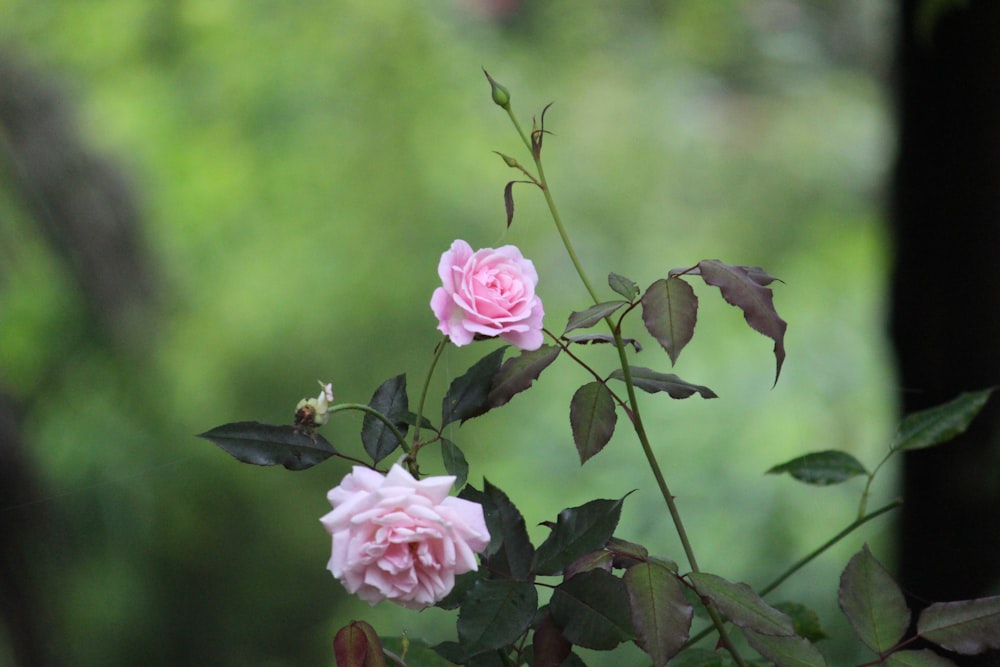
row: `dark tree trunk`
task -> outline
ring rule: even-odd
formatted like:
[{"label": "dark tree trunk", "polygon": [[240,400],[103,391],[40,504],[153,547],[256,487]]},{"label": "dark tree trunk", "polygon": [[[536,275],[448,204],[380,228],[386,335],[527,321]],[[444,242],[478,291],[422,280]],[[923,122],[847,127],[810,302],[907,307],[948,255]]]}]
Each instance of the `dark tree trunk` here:
[{"label": "dark tree trunk", "polygon": [[[982,0],[956,4],[921,29],[920,7],[932,4],[915,0],[901,0],[897,80],[898,155],[895,167],[892,212],[896,263],[892,286],[891,331],[899,368],[902,408],[906,413],[940,404],[962,392],[1000,385],[1000,1]],[[994,396],[968,432],[950,445],[906,455],[903,472],[904,505],[900,527],[899,566],[900,581],[915,606],[1000,593],[1000,396]],[[999,664],[980,657],[974,664]]]},{"label": "dark tree trunk", "polygon": [[[94,154],[84,144],[73,122],[72,108],[57,88],[38,72],[19,63],[9,54],[0,50],[0,185],[19,200],[28,216],[41,229],[55,257],[68,269],[86,307],[86,321],[79,322],[79,331],[63,330],[61,344],[44,350],[45,360],[40,372],[57,378],[65,362],[84,345],[99,345],[140,360],[150,337],[144,333],[152,322],[155,275],[150,266],[151,255],[142,238],[139,212],[132,192],[113,163]],[[36,475],[31,436],[20,427],[25,413],[46,400],[44,379],[35,393],[22,392],[14,398],[0,392],[0,631],[0,662],[5,658],[2,642],[10,643],[10,658],[21,667],[42,667],[60,663],[49,646],[61,636],[43,593],[56,587],[46,586],[45,578],[61,576],[50,568],[46,558],[60,541],[58,514],[44,498],[47,491]],[[57,409],[43,403],[41,411]]]}]

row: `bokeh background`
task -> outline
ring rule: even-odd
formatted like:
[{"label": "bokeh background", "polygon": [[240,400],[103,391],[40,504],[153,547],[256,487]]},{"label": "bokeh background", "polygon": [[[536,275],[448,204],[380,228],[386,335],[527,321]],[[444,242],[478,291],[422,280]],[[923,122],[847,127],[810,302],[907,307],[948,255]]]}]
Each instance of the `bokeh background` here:
[{"label": "bokeh background", "polygon": [[[885,0],[686,0],[603,3],[452,0],[271,3],[194,0],[0,0],[0,58],[9,76],[7,104],[39,89],[47,105],[22,121],[61,119],[38,134],[53,139],[49,164],[60,164],[60,149],[89,157],[68,162],[70,176],[107,174],[126,204],[111,218],[136,232],[87,259],[73,253],[108,229],[59,230],[24,186],[24,166],[8,158],[0,166],[0,391],[20,417],[20,469],[31,474],[26,494],[0,508],[4,520],[32,528],[3,577],[23,585],[56,665],[332,665],[331,639],[340,623],[365,618],[384,634],[439,641],[453,637],[453,615],[433,609],[420,614],[353,600],[325,570],[330,541],[317,520],[329,508],[324,495],[350,467],[339,459],[300,473],[241,465],[194,434],[228,421],[288,422],[298,399],[318,393],[317,380],[331,381],[339,401],[366,402],[382,380],[406,371],[415,397],[439,336],[428,305],[439,255],[458,237],[477,247],[516,243],[539,269],[549,328],[559,329],[570,311],[589,305],[536,191],[518,185],[514,224],[504,227],[503,185],[517,176],[491,150],[527,158],[504,113],[492,104],[482,66],[512,91],[512,104],[525,124],[547,104],[546,170],[568,228],[595,284],[613,270],[644,284],[705,257],[764,267],[781,278],[774,302],[789,324],[786,367],[774,389],[771,342],[746,328],[739,312],[702,284],[699,331],[673,371],[720,394],[716,401],[641,396],[654,443],[704,569],[760,585],[855,518],[861,482],[821,490],[763,474],[770,466],[811,450],[844,448],[869,466],[879,461],[894,428],[894,384],[883,333],[887,268],[882,196],[892,146],[886,85],[893,14]],[[568,428],[569,396],[588,376],[563,360],[507,407],[449,432],[469,457],[474,484],[485,475],[518,505],[537,539],[561,508],[630,492],[618,534],[665,556],[684,560],[635,441],[623,427],[606,450],[581,469]],[[864,540],[888,560],[889,521],[873,522],[770,596],[806,602],[832,635],[846,636],[835,601],[838,572]],[[448,350],[432,387],[432,407],[452,380],[495,344]],[[323,431],[341,450],[359,455],[360,416],[340,414]],[[109,280],[121,289],[111,304],[83,277],[96,266],[126,266]],[[645,346],[635,363],[669,371],[669,360],[634,320],[633,332]],[[636,649],[614,658],[587,653],[588,665],[645,664]],[[820,645],[835,665],[853,658],[851,643],[832,639]],[[895,495],[892,469],[876,484],[874,505]],[[617,362],[607,349],[591,349],[586,359],[609,372]],[[0,637],[0,664],[10,664],[19,629]],[[4,147],[19,145],[9,128],[0,134]]]}]

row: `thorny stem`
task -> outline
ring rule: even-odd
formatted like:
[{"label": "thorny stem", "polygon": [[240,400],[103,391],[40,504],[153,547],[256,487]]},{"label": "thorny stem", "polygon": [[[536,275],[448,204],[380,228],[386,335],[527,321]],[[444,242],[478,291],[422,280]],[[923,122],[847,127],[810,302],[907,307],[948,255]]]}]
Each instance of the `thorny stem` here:
[{"label": "thorny stem", "polygon": [[[632,378],[625,345],[619,328],[613,322],[609,316],[604,318],[613,335],[618,352],[631,410],[633,427],[668,510],[692,571],[700,572],[697,561],[674,498],[670,491],[644,428]],[[531,141],[525,133],[508,103],[504,108],[525,145],[533,157],[537,171],[537,183],[542,192],[563,244],[582,282],[595,304],[601,302],[585,272],[566,231],[547,182],[539,150],[533,150]],[[723,620],[715,608],[708,604],[707,610],[723,644],[739,667],[745,667],[745,663],[730,639]]]}]

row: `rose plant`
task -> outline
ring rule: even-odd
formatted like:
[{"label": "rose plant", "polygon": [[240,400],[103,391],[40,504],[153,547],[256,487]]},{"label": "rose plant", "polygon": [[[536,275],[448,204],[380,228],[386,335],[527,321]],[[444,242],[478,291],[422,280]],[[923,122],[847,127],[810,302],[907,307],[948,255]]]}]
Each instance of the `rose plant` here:
[{"label": "rose plant", "polygon": [[[358,620],[337,631],[333,644],[337,666],[420,665],[529,666],[583,665],[575,646],[607,651],[631,641],[645,651],[653,665],[679,667],[766,664],[793,667],[827,665],[816,643],[825,636],[814,613],[798,604],[768,602],[765,598],[789,577],[863,525],[897,508],[899,501],[869,510],[869,490],[882,466],[899,452],[938,445],[961,433],[989,398],[990,389],[962,395],[948,404],[906,417],[883,459],[871,468],[839,449],[807,453],[769,469],[811,485],[833,485],[855,477],[865,478],[856,519],[759,590],[702,570],[642,419],[637,390],[678,399],[716,397],[712,390],[664,371],[632,364],[640,343],[624,334],[633,313],[675,364],[694,333],[699,302],[691,283],[694,277],[719,290],[725,301],[741,310],[749,327],[773,340],[777,382],[784,360],[785,321],[777,314],[770,286],[776,279],[763,269],[710,259],[668,272],[644,289],[620,273],[607,276],[610,295],[599,295],[579,261],[555,204],[542,164],[545,110],[526,133],[512,110],[509,91],[487,75],[494,102],[506,112],[532,160],[533,169],[502,153],[505,163],[525,178],[507,183],[503,191],[508,228],[514,213],[513,185],[526,182],[541,190],[560,238],[592,302],[569,315],[561,333],[544,326],[536,266],[514,245],[476,250],[460,239],[442,254],[430,306],[444,337],[435,349],[415,412],[411,411],[405,374],[379,384],[369,403],[333,403],[332,387],[325,384],[318,398],[299,401],[292,425],[231,422],[201,434],[242,462],[302,470],[337,455],[358,464],[327,496],[333,509],[320,520],[333,539],[328,568],[349,592],[372,604],[388,601],[416,610],[432,605],[457,610],[456,639],[428,648],[415,639],[403,641],[403,652],[390,652],[372,625]],[[605,449],[623,415],[645,456],[683,552],[677,560],[615,535],[626,498],[598,499],[559,511],[540,545],[531,544],[524,518],[509,495],[484,479],[480,488],[468,483],[470,469],[459,445],[444,436],[446,426],[496,410],[524,391],[559,357],[579,365],[592,377],[569,400],[570,429],[582,466]],[[939,667],[956,664],[950,658],[1000,648],[1000,597],[932,604],[914,620],[898,586],[867,546],[862,546],[842,572],[838,601],[858,641],[873,654],[869,665]],[[510,345],[494,347],[449,385],[436,420],[426,411],[429,381],[447,342],[459,346],[497,338]],[[346,409],[365,413],[359,440],[371,464],[337,450],[316,429]],[[612,370],[598,370],[575,354],[580,345],[603,345],[612,352]],[[419,462],[436,448],[449,475],[422,477]],[[549,601],[539,606],[538,586],[552,589]],[[393,454],[397,459],[386,469],[379,466]]]}]

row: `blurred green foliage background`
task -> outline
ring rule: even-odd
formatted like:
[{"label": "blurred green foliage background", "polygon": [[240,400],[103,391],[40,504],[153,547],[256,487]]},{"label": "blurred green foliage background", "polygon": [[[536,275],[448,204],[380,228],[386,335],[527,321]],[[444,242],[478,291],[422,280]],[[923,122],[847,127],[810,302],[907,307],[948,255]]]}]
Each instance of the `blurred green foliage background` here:
[{"label": "blurred green foliage background", "polygon": [[[546,174],[583,260],[596,284],[611,270],[644,284],[705,257],[764,267],[786,282],[775,286],[778,311],[789,321],[787,363],[774,390],[771,342],[745,328],[741,315],[702,285],[699,331],[674,370],[684,379],[713,387],[720,400],[642,398],[649,428],[705,570],[761,585],[852,520],[861,483],[819,490],[761,474],[772,465],[807,451],[839,447],[874,465],[888,442],[894,410],[891,371],[882,330],[886,257],[880,199],[890,145],[885,81],[892,14],[883,0],[623,0],[617,3],[363,0],[285,3],[221,0],[0,0],[0,49],[59,83],[90,148],[122,165],[140,203],[159,288],[150,325],[121,352],[94,341],[81,320],[81,297],[8,183],[0,182],[0,382],[26,409],[25,436],[44,486],[38,502],[0,510],[47,518],[53,529],[32,558],[43,567],[51,647],[65,665],[332,665],[330,643],[337,625],[355,617],[371,621],[381,633],[441,641],[454,633],[453,616],[435,609],[418,614],[350,599],[324,569],[330,544],[317,519],[329,509],[324,494],[349,468],[339,459],[302,473],[242,466],[194,434],[230,420],[289,421],[297,399],[318,393],[316,380],[331,381],[338,400],[365,402],[384,379],[405,371],[416,394],[439,336],[428,306],[440,253],[457,237],[477,248],[515,242],[538,267],[549,327],[558,331],[570,311],[589,305],[536,191],[517,186],[515,223],[505,232],[502,187],[517,176],[491,150],[528,158],[503,113],[492,104],[481,66],[512,90],[512,105],[526,123],[547,104]],[[474,484],[485,474],[519,506],[536,538],[561,508],[630,492],[619,534],[665,556],[684,560],[637,444],[623,427],[606,450],[581,469],[568,431],[568,398],[589,377],[564,360],[509,406],[450,432],[470,460]],[[838,571],[865,539],[887,560],[890,523],[880,520],[781,588],[770,599],[799,599],[816,609],[829,633],[845,635],[835,602]],[[448,350],[432,391],[433,406],[449,382],[495,344]],[[339,449],[359,454],[360,417],[340,414],[323,432]],[[632,333],[646,346],[635,363],[669,371],[668,358],[634,320]],[[588,349],[586,359],[607,372],[617,363],[608,349]],[[588,655],[592,664],[644,664],[638,650],[622,658]],[[837,665],[852,648],[832,640],[821,645]],[[876,491],[893,495],[889,474]]]}]

